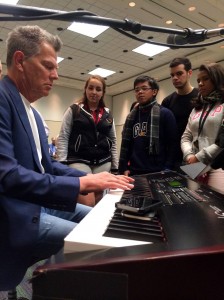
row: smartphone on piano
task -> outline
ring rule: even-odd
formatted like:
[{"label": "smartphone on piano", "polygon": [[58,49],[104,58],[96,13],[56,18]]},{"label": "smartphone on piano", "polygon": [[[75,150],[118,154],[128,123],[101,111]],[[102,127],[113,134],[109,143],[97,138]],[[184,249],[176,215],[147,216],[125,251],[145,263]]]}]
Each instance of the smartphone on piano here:
[{"label": "smartphone on piano", "polygon": [[151,197],[141,196],[132,196],[132,197],[121,199],[121,201],[115,203],[116,208],[126,211],[127,211],[141,215],[143,215],[149,212],[154,210],[162,205],[163,203],[162,201],[153,199]]}]

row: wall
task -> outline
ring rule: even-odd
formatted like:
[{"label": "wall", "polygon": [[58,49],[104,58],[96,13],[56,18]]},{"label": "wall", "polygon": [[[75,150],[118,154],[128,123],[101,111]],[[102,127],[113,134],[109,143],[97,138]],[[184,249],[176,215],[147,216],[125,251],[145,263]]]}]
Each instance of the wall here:
[{"label": "wall", "polygon": [[[50,131],[49,136],[49,143],[52,136],[57,136],[59,133],[63,116],[64,113],[69,106],[73,103],[79,100],[83,96],[83,91],[81,90],[58,86],[54,86],[48,97],[41,98],[32,105],[40,112],[48,126]],[[112,110],[112,96],[106,96],[105,101],[106,105]]]}]

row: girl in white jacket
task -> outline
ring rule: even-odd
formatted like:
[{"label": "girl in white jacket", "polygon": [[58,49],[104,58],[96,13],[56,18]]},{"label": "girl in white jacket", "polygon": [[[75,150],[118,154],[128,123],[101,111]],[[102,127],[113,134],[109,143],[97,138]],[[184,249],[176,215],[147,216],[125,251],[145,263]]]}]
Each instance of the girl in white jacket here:
[{"label": "girl in white jacket", "polygon": [[[181,147],[183,154],[183,158],[186,163],[189,164],[195,163],[199,161],[209,166],[213,160],[221,150],[221,149],[215,142],[217,136],[224,117],[224,68],[220,65],[216,63],[212,63],[207,65],[200,65],[197,79],[199,90],[198,98],[194,100],[194,108],[189,116],[188,123],[181,139]],[[215,170],[211,169],[207,175],[203,177],[210,186],[220,189],[224,192],[224,171],[221,169]]]}]

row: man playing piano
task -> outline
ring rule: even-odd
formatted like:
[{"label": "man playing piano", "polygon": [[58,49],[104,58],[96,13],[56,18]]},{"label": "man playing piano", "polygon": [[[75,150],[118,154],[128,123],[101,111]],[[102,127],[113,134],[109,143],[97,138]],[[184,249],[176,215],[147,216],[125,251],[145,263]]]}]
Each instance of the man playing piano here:
[{"label": "man playing piano", "polygon": [[0,277],[0,290],[12,289],[21,281],[28,267],[37,261],[47,258],[61,250],[64,244],[64,238],[86,215],[90,211],[89,207],[76,203],[81,194],[112,188],[129,189],[133,187],[131,178],[123,176],[116,176],[106,172],[90,175],[64,165],[50,157],[46,132],[41,118],[38,112],[33,108],[32,103],[42,97],[47,96],[52,88],[53,82],[58,79],[57,54],[61,47],[61,41],[58,36],[54,36],[37,26],[20,26],[13,29],[7,40],[7,74],[0,82],[0,190],[1,197],[0,206],[0,264],[1,268]]}]

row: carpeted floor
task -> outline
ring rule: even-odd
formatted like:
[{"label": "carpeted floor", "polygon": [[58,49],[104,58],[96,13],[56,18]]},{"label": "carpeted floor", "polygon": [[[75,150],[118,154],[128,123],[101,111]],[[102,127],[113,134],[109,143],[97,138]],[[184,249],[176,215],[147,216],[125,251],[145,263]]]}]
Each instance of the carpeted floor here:
[{"label": "carpeted floor", "polygon": [[[39,266],[44,264],[45,262],[46,261],[42,261],[34,265],[28,269],[24,278],[22,282],[17,287],[17,295],[18,299],[20,297],[26,298],[29,300],[33,299],[32,298],[32,283],[31,285],[30,280],[32,277],[33,271]],[[8,300],[8,293],[6,292],[0,291],[0,300]]]}]

